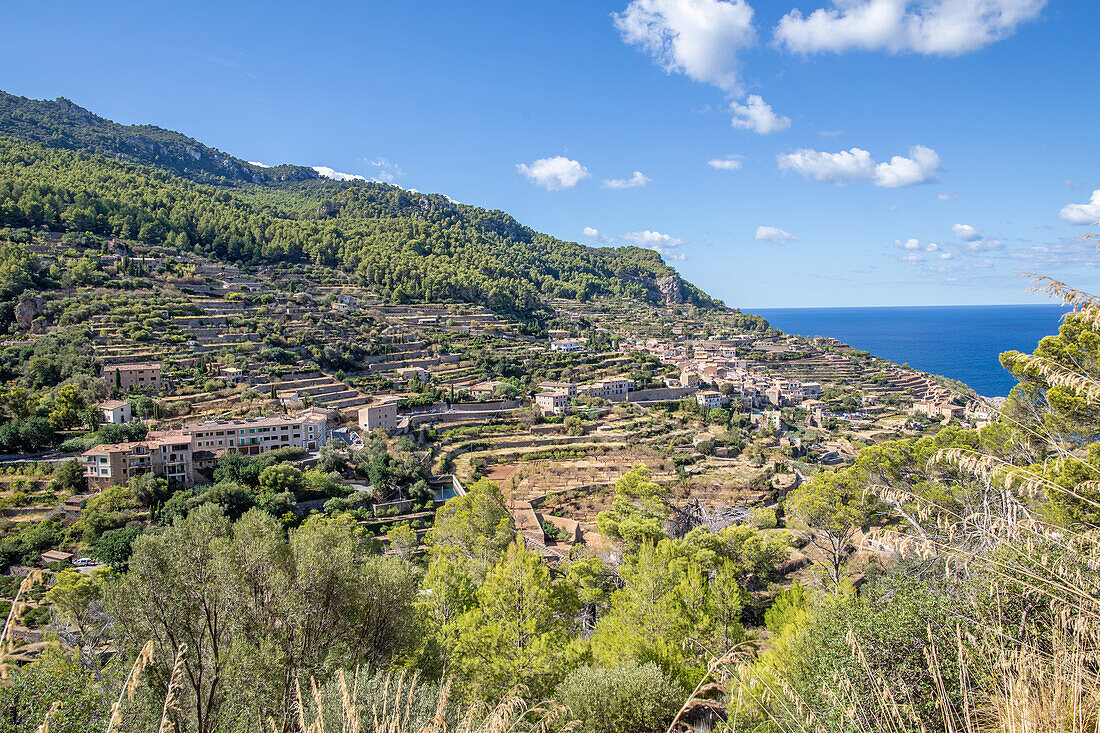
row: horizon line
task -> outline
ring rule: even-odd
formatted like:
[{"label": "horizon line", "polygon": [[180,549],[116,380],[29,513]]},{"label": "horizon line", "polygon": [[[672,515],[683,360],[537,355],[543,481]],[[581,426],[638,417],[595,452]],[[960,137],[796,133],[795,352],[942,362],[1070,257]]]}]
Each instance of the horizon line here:
[{"label": "horizon line", "polygon": [[1072,310],[1071,306],[1053,302],[1051,303],[992,303],[970,304],[931,304],[915,305],[911,304],[879,305],[836,305],[800,306],[732,306],[743,312],[751,312],[757,310],[811,310],[869,308],[879,309],[900,308],[959,308],[992,307],[1063,307],[1068,310]]}]

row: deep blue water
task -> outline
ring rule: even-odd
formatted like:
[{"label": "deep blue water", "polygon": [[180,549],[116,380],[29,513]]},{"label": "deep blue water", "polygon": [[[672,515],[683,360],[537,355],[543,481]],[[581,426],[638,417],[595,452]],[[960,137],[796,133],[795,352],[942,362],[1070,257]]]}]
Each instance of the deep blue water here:
[{"label": "deep blue water", "polygon": [[998,306],[955,306],[744,309],[765,316],[772,326],[787,333],[805,336],[829,336],[898,364],[907,363],[917,369],[963,381],[984,397],[1005,396],[1016,382],[999,364],[998,355],[1007,350],[1031,351],[1042,337],[1057,332],[1061,316],[1067,309],[1059,305],[1002,305]]}]

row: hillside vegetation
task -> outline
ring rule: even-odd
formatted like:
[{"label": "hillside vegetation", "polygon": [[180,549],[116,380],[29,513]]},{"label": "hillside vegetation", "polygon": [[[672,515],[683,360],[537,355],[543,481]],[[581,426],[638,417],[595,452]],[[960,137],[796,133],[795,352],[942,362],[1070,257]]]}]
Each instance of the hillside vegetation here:
[{"label": "hillside vegetation", "polygon": [[[390,301],[471,301],[526,320],[541,320],[547,315],[546,298],[582,300],[598,295],[633,297],[657,303],[684,301],[708,308],[719,304],[679,278],[654,252],[638,248],[589,248],[534,232],[503,213],[453,203],[444,197],[415,194],[386,184],[341,184],[318,182],[272,192],[257,187],[241,192],[197,184],[159,170],[80,152],[56,150],[10,138],[0,138],[0,227],[37,227],[97,234],[152,243],[164,242],[217,259],[242,263],[305,262],[338,268]],[[662,278],[670,289],[667,298],[660,288]]]},{"label": "hillside vegetation", "polygon": [[[776,512],[758,512],[751,523],[674,532],[671,490],[641,465],[620,476],[596,522],[606,554],[562,557],[555,573],[526,543],[499,485],[482,478],[435,512],[418,553],[416,527],[406,523],[388,527],[389,554],[352,512],[341,510],[293,521],[279,497],[325,478],[320,469],[303,472],[261,456],[220,459],[214,485],[198,496],[137,480],[102,493],[79,523],[23,534],[8,551],[33,552],[53,534],[109,525],[131,533],[113,566],[87,574],[62,569],[49,591],[32,577],[19,590],[53,603],[52,624],[70,644],[20,668],[0,690],[0,706],[13,731],[29,731],[48,717],[51,731],[167,730],[213,733],[261,729],[289,733],[335,730],[392,731],[479,730],[625,732],[709,730],[771,733],[1096,731],[1100,701],[1097,667],[1098,407],[1100,300],[1052,285],[1081,306],[1030,355],[1006,353],[1001,361],[1019,380],[999,419],[980,431],[949,427],[933,435],[895,440],[864,449],[850,468],[815,473],[787,495]],[[386,440],[377,434],[361,459],[324,452],[320,466],[359,459],[382,479]],[[810,560],[801,584],[782,583],[793,540]],[[160,527],[124,529],[145,501]]]},{"label": "hillside vegetation", "polygon": [[129,162],[159,167],[191,180],[221,185],[262,184],[318,178],[317,172],[308,167],[287,165],[266,168],[249,163],[205,145],[183,134],[151,125],[122,125],[98,116],[65,98],[54,100],[33,100],[0,92],[0,129],[6,134],[49,147],[89,152]]}]

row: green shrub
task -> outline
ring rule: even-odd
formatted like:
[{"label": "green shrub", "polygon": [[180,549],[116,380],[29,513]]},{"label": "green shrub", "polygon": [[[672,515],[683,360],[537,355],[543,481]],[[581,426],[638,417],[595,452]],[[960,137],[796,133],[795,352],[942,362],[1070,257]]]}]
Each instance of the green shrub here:
[{"label": "green shrub", "polygon": [[777,516],[775,510],[767,507],[758,507],[752,510],[751,517],[751,521],[753,525],[760,529],[774,529],[777,525]]},{"label": "green shrub", "polygon": [[582,721],[579,731],[583,733],[655,733],[664,732],[687,695],[680,686],[668,678],[656,664],[630,661],[611,669],[596,667],[581,667],[573,671],[558,687],[555,698],[570,708],[573,718]]}]

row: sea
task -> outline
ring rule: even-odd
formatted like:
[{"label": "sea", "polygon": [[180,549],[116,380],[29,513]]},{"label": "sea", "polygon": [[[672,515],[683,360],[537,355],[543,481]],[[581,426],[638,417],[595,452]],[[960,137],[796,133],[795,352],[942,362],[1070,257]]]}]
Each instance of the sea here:
[{"label": "sea", "polygon": [[913,368],[959,380],[986,397],[1006,396],[1017,381],[998,363],[999,354],[1010,349],[1031,353],[1042,337],[1057,332],[1061,317],[1068,309],[1060,305],[930,306],[742,309],[765,316],[773,327],[791,335],[832,337],[852,346],[899,364],[907,363]]}]

